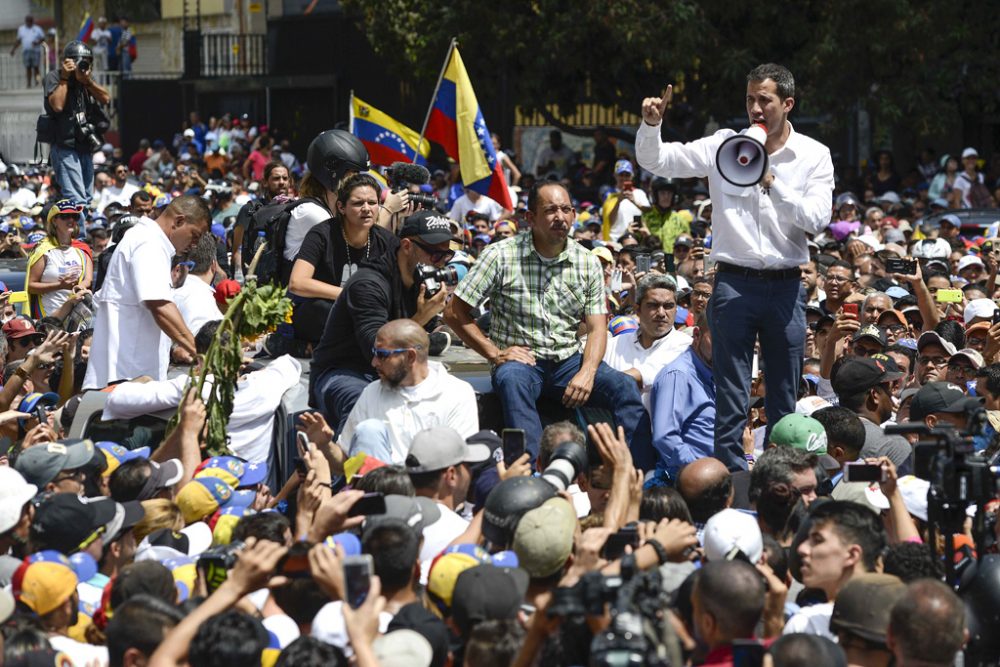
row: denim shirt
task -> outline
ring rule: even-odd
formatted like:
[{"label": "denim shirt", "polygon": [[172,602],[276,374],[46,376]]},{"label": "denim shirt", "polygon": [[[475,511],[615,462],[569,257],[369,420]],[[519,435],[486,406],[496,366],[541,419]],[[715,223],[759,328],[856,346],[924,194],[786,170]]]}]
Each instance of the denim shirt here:
[{"label": "denim shirt", "polygon": [[665,469],[673,479],[683,466],[700,458],[712,456],[714,452],[714,428],[716,412],[716,392],[712,370],[695,353],[692,346],[658,373],[651,390],[650,403],[652,422],[653,444],[659,455],[658,468]]}]

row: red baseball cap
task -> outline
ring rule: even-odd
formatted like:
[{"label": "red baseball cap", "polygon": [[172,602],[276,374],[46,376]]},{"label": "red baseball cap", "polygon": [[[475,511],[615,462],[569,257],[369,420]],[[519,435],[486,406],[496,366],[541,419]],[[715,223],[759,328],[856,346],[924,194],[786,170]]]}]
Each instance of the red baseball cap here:
[{"label": "red baseball cap", "polygon": [[0,331],[9,339],[17,339],[29,336],[36,336],[41,338],[42,334],[36,330],[31,321],[22,317],[15,317],[4,324]]}]

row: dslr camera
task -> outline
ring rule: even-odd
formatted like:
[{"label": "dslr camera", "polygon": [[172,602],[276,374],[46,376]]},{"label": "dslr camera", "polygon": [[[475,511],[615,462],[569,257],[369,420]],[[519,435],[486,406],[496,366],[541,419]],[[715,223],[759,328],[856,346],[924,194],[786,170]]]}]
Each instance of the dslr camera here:
[{"label": "dslr camera", "polygon": [[458,281],[458,276],[457,271],[454,267],[448,266],[437,268],[433,266],[424,264],[418,264],[416,268],[416,282],[424,283],[427,297],[431,297],[437,294],[441,290],[444,285],[455,285]]}]

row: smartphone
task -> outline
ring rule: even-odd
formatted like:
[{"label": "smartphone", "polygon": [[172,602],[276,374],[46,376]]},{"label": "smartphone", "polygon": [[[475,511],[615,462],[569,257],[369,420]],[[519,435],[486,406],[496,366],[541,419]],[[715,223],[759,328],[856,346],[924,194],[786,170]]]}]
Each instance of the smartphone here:
[{"label": "smartphone", "polygon": [[853,316],[856,320],[859,315],[859,307],[857,303],[845,303],[842,307],[843,312],[848,315]]},{"label": "smartphone", "polygon": [[889,273],[894,273],[906,275],[911,275],[915,274],[917,264],[916,260],[909,260],[898,258],[887,258],[885,261],[886,271]]},{"label": "smartphone", "polygon": [[671,254],[666,254],[664,258],[664,271],[667,273],[674,273],[676,270],[675,257]]},{"label": "smartphone", "polygon": [[763,659],[765,652],[764,646],[759,641],[748,639],[734,639],[732,643],[733,667],[761,667],[763,664]]},{"label": "smartphone", "polygon": [[380,492],[370,492],[361,497],[348,511],[348,517],[376,515],[379,514],[385,514],[387,510],[385,501],[384,494]]},{"label": "smartphone", "polygon": [[634,215],[630,227],[634,229],[638,229],[641,227],[642,215]]},{"label": "smartphone", "polygon": [[636,273],[648,273],[651,266],[651,258],[649,254],[645,253],[640,253],[635,255],[636,267]]},{"label": "smartphone", "polygon": [[995,310],[992,318],[992,324],[995,325],[999,323],[1000,323],[1000,309],[996,309],[998,310]]},{"label": "smartphone", "polygon": [[698,249],[698,248],[703,249],[704,249],[704,240],[700,238],[695,238],[693,241],[693,248]]},{"label": "smartphone", "polygon": [[631,546],[633,550],[639,546],[639,537],[637,525],[623,527],[616,533],[609,536],[601,550],[600,555],[603,558],[610,561],[620,558],[624,555],[626,546]]},{"label": "smartphone", "polygon": [[634,190],[634,186],[633,181],[629,180],[624,181],[621,189],[623,192],[626,192]]},{"label": "smartphone", "polygon": [[884,481],[884,472],[881,466],[877,464],[857,463],[848,463],[844,465],[844,482],[877,482]]},{"label": "smartphone", "polygon": [[308,556],[308,544],[304,542],[297,542],[279,562],[276,568],[276,574],[298,579],[311,577],[311,571]]},{"label": "smartphone", "polygon": [[506,466],[509,466],[525,453],[525,431],[522,429],[504,429],[502,432],[502,443],[503,459]]},{"label": "smartphone", "polygon": [[374,572],[372,556],[367,554],[345,557],[343,564],[343,574],[345,589],[345,602],[352,608],[358,608],[364,603],[370,590],[372,577]]},{"label": "smartphone", "polygon": [[936,294],[936,300],[941,303],[961,303],[963,300],[963,294],[962,290],[956,289],[939,289]]},{"label": "smartphone", "polygon": [[612,270],[610,283],[609,286],[610,290],[614,292],[618,292],[622,290],[622,279],[623,273],[620,268],[616,268]]}]

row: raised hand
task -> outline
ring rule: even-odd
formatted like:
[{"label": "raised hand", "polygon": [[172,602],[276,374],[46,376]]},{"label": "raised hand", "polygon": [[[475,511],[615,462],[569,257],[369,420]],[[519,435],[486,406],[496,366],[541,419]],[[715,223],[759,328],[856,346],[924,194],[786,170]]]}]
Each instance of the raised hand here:
[{"label": "raised hand", "polygon": [[670,104],[672,97],[672,85],[668,84],[660,97],[651,97],[643,99],[642,108],[642,115],[644,122],[650,125],[659,125],[662,121],[666,110]]}]

